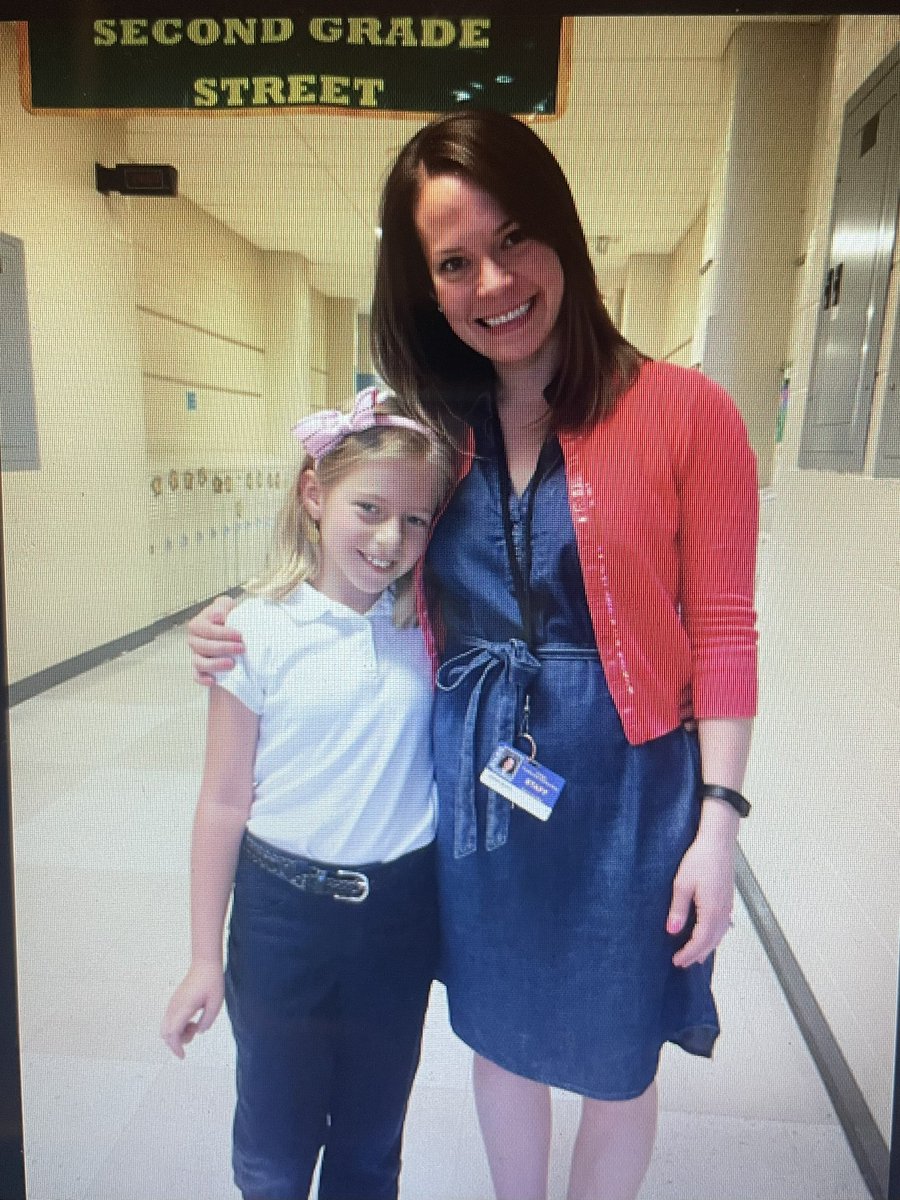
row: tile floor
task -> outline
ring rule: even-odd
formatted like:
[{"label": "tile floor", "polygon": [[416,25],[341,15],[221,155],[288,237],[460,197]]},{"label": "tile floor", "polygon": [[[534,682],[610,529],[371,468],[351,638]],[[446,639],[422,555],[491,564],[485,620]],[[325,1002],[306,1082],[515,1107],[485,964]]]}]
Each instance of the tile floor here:
[{"label": "tile floor", "polygon": [[[188,942],[188,840],[199,774],[206,695],[191,684],[181,631],[173,630],[149,645],[16,707],[11,713],[16,882],[28,1200],[225,1200],[236,1195],[229,1173],[229,1127],[233,1092],[231,1035],[225,1017],[178,1062],[164,1047],[156,1032],[168,995],[185,968]],[[661,1113],[657,1149],[640,1200],[867,1200],[868,1195],[837,1120],[746,915],[740,908],[716,972],[724,1032],[712,1064],[670,1049],[661,1067]],[[477,1129],[466,1050],[449,1031],[442,989],[435,987],[407,1129],[401,1200],[491,1200],[489,1176]],[[550,1200],[562,1200],[577,1110],[573,1097],[557,1095]]]}]

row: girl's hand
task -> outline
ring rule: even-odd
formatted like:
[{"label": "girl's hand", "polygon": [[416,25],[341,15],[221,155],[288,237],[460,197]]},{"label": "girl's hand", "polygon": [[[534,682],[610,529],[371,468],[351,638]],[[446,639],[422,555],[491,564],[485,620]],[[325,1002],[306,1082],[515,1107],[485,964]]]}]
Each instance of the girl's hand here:
[{"label": "girl's hand", "polygon": [[674,965],[684,968],[703,961],[715,950],[731,925],[734,899],[734,852],[738,814],[726,811],[720,801],[705,801],[698,835],[684,855],[674,881],[672,901],[666,924],[667,931],[674,936],[683,930],[693,907],[696,919],[690,938],[673,957]]},{"label": "girl's hand", "polygon": [[224,976],[221,964],[201,962],[193,964],[182,982],[172,996],[161,1025],[161,1037],[179,1059],[184,1059],[184,1048],[196,1035],[209,1029],[220,1011],[224,997]]},{"label": "girl's hand", "polygon": [[195,681],[205,686],[215,685],[215,674],[229,670],[234,666],[234,656],[245,652],[240,633],[225,625],[226,618],[237,602],[229,596],[220,596],[204,608],[188,622],[188,644],[192,652],[192,670]]}]

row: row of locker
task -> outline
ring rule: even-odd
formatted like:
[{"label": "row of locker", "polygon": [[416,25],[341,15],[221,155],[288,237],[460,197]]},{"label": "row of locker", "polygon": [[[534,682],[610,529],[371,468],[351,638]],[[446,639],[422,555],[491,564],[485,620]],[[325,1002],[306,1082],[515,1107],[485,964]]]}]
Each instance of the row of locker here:
[{"label": "row of locker", "polygon": [[277,513],[283,499],[291,468],[283,463],[266,463],[206,467],[171,465],[157,467],[150,472],[150,567],[156,617],[161,617],[179,611],[200,600],[246,582],[263,571],[267,566]]}]

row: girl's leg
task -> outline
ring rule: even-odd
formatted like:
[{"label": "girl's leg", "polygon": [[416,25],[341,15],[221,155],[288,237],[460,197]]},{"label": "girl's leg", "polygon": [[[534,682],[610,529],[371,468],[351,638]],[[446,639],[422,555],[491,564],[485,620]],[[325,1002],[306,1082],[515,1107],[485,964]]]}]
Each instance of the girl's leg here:
[{"label": "girl's leg", "polygon": [[319,1181],[318,1200],[397,1200],[403,1129],[410,1092],[419,1058],[421,1032],[427,1001],[427,989],[417,997],[400,996],[395,1008],[373,1006],[372,1021],[360,1020],[357,1013],[344,1019],[335,1066],[334,1089]]},{"label": "girl's leg", "polygon": [[397,1200],[403,1128],[407,1105],[419,1058],[422,1029],[436,957],[438,934],[432,851],[429,846],[370,872],[370,896],[360,905],[339,905],[341,918],[340,1025],[336,1046],[329,1126],[326,1136],[318,1192],[318,1200]]},{"label": "girl's leg", "polygon": [[238,867],[230,927],[226,998],[237,1049],[237,1100],[233,1130],[233,1159],[235,1182],[244,1197],[289,1197],[306,1200],[319,1151],[325,1137],[335,1038],[332,994],[334,990],[328,971],[328,929],[324,929],[323,898],[302,893],[241,856]]},{"label": "girl's leg", "polygon": [[657,1107],[657,1091],[655,1081],[643,1094],[634,1099],[623,1101],[603,1101],[584,1098],[582,1115],[573,1154],[567,1200],[635,1200],[649,1164],[656,1131]]},{"label": "girl's leg", "polygon": [[547,1086],[515,1075],[476,1054],[474,1059],[473,1076],[476,1106],[483,1138],[489,1162],[496,1200],[546,1200],[551,1130],[551,1112],[550,1091]]}]

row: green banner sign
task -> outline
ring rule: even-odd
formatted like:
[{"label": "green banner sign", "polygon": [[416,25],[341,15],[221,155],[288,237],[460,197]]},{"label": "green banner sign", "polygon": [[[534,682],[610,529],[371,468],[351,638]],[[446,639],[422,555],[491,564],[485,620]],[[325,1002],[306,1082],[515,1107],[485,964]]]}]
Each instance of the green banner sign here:
[{"label": "green banner sign", "polygon": [[559,115],[563,110],[568,61],[569,27],[561,16],[520,14],[455,17],[317,15],[290,11],[266,17],[197,16],[156,18],[68,17],[29,21],[23,32],[23,101],[32,112],[107,112],[262,109],[429,113],[471,104],[516,114]]}]

